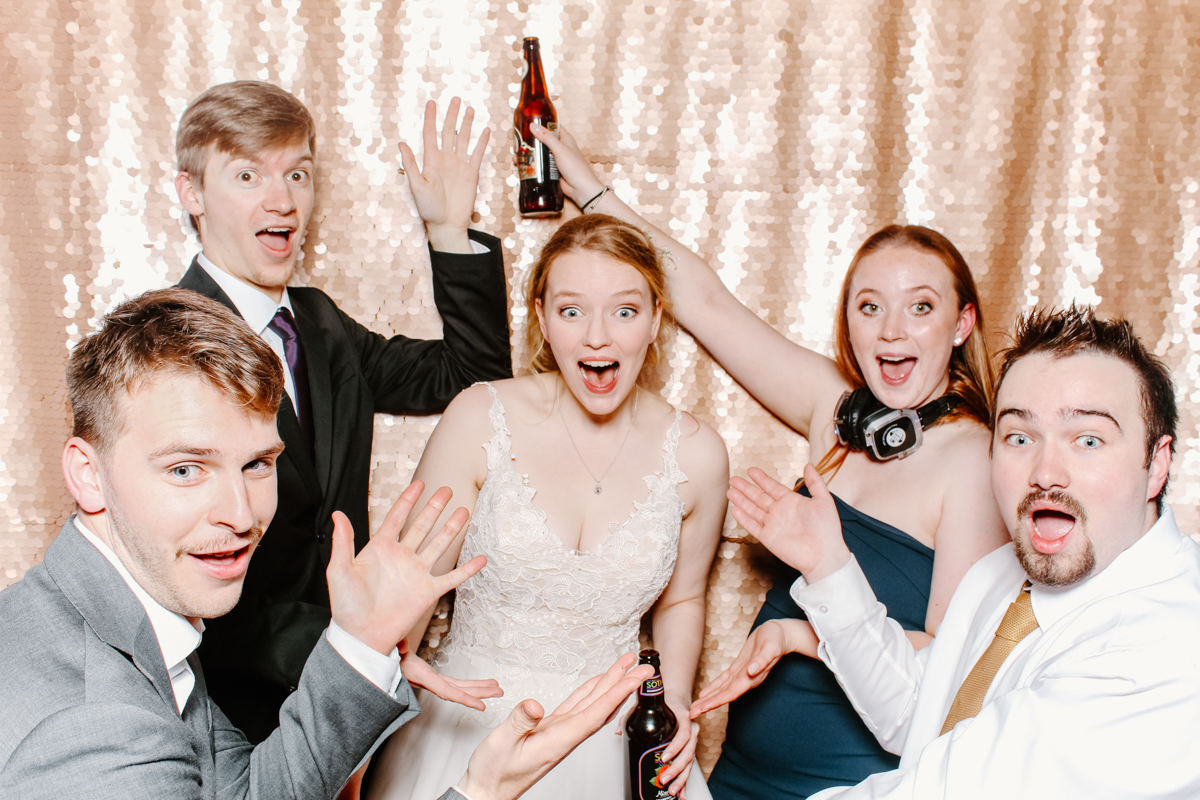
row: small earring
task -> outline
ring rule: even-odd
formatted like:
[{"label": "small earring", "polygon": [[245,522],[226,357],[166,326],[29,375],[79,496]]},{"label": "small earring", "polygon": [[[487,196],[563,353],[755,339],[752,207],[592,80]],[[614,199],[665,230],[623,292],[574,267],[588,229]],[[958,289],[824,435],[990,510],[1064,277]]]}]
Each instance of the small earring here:
[{"label": "small earring", "polygon": [[962,344],[962,339],[960,338],[955,338],[953,342],[954,346],[958,346]]}]

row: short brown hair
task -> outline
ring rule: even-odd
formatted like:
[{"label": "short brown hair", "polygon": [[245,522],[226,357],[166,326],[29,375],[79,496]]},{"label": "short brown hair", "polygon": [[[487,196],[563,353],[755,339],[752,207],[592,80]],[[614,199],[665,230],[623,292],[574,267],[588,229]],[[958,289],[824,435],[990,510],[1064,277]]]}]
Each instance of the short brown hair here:
[{"label": "short brown hair", "polygon": [[[184,113],[179,124],[176,141],[177,170],[187,173],[195,185],[203,189],[204,173],[212,144],[218,151],[241,158],[273,149],[291,146],[307,141],[311,153],[315,156],[316,128],[312,116],[302,102],[280,87],[262,81],[238,81],[211,87],[193,100]],[[194,217],[190,220],[194,228],[200,230]]]},{"label": "short brown hair", "polygon": [[647,281],[652,301],[661,304],[663,315],[658,334],[653,346],[648,350],[639,380],[655,374],[674,327],[670,317],[670,302],[666,288],[666,279],[657,249],[646,233],[632,225],[609,215],[594,214],[576,217],[562,224],[543,247],[537,260],[532,267],[526,282],[526,300],[527,318],[526,341],[530,359],[529,368],[536,373],[556,371],[560,368],[545,341],[537,321],[536,302],[545,300],[550,269],[557,258],[569,252],[592,252],[601,254],[634,268]]},{"label": "short brown hair", "polygon": [[132,395],[163,372],[201,377],[230,401],[264,417],[277,414],[285,382],[279,360],[269,346],[226,306],[190,290],[171,288],[149,292],[120,304],[105,316],[96,330],[73,348],[66,369],[68,396],[73,416],[73,435],[91,443],[102,455],[108,453],[124,426],[121,403],[122,395]]},{"label": "short brown hair", "polygon": [[[1149,468],[1156,446],[1163,436],[1170,436],[1170,454],[1175,453],[1178,416],[1174,388],[1169,371],[1162,361],[1145,347],[1128,321],[1123,319],[1099,320],[1093,308],[1073,306],[1062,310],[1034,309],[1018,320],[1012,346],[1002,352],[996,391],[1013,365],[1026,356],[1042,353],[1056,360],[1080,353],[1093,353],[1114,357],[1126,363],[1138,376],[1143,419],[1146,429],[1146,453],[1145,466]],[[1162,488],[1155,498],[1157,511],[1161,514],[1167,485],[1165,481]]]}]

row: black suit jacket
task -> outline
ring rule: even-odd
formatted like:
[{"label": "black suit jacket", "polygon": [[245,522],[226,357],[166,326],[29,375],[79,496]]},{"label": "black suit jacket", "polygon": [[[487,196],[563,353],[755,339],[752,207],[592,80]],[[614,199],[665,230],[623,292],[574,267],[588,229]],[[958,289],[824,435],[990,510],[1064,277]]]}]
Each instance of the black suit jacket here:
[{"label": "black suit jacket", "polygon": [[[278,463],[278,510],[250,565],[240,602],[230,615],[209,622],[200,651],[207,672],[210,693],[252,741],[262,741],[278,723],[278,707],[298,684],[303,664],[331,619],[325,573],[330,553],[333,510],[345,512],[354,528],[357,549],[369,540],[368,499],[374,413],[440,413],[459,391],[477,381],[501,379],[512,375],[504,272],[500,240],[472,230],[471,237],[489,247],[488,255],[461,255],[431,251],[434,299],[443,320],[443,339],[427,341],[398,336],[388,339],[367,329],[340,310],[329,296],[314,288],[288,288],[308,366],[313,422],[313,447],[308,444],[286,393],[276,421],[286,448]],[[179,283],[237,310],[230,299],[195,261]]]}]

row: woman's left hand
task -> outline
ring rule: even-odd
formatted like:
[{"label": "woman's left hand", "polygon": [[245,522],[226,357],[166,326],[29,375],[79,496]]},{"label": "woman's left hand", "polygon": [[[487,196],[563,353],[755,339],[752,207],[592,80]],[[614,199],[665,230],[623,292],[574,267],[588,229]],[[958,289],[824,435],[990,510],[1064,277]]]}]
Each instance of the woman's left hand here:
[{"label": "woman's left hand", "polygon": [[669,765],[663,769],[659,776],[660,783],[667,786],[670,794],[686,800],[685,788],[690,771],[693,766],[699,726],[689,718],[688,705],[668,700],[668,705],[675,714],[678,724],[678,729],[676,735],[663,754],[664,761],[670,761]]},{"label": "woman's left hand", "polygon": [[442,675],[435,670],[426,662],[408,650],[407,640],[403,640],[398,646],[401,659],[401,672],[412,686],[425,689],[444,700],[482,711],[487,708],[481,699],[502,696],[503,691],[495,679],[477,680],[458,679]]}]

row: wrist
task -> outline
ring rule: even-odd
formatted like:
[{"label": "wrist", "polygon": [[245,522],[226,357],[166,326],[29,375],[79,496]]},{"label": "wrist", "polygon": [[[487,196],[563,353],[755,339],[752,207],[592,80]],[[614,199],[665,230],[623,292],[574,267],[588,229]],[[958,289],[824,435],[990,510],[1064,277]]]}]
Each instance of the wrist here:
[{"label": "wrist", "polygon": [[811,565],[807,569],[801,568],[800,571],[810,585],[816,583],[834,573],[849,563],[851,556],[849,549],[845,546],[844,542],[839,542],[839,547],[835,548],[833,552],[825,554],[823,558]]},{"label": "wrist", "polygon": [[437,251],[452,253],[469,254],[473,252],[468,231],[468,226],[442,225],[435,225],[426,223],[427,238],[432,248]]}]

